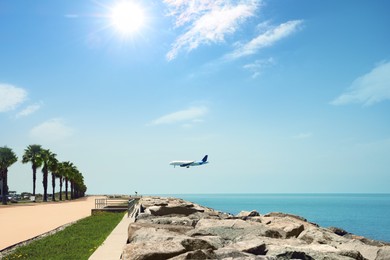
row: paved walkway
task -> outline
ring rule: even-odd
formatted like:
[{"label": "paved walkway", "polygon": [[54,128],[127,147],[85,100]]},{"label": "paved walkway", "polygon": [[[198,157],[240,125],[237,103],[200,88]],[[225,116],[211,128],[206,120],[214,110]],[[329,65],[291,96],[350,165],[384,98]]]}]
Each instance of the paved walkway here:
[{"label": "paved walkway", "polygon": [[95,206],[95,198],[101,198],[99,197],[86,197],[75,201],[59,202],[37,203],[33,203],[25,205],[16,205],[0,206],[0,230],[1,234],[0,245],[0,251],[10,246],[30,239],[55,229],[66,224],[73,222],[91,215],[91,211]]},{"label": "paved walkway", "polygon": [[123,251],[123,247],[126,245],[128,237],[128,228],[129,224],[135,221],[133,214],[129,217],[126,214],[119,224],[116,226],[112,232],[103,243],[91,256],[88,260],[117,260],[121,259],[121,256]]}]

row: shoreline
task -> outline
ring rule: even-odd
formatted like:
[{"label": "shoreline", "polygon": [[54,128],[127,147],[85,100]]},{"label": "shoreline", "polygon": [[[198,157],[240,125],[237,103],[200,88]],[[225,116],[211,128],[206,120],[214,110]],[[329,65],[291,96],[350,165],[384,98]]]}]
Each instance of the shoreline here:
[{"label": "shoreline", "polygon": [[302,216],[325,227],[334,226],[340,227],[350,232],[374,239],[383,241],[390,242],[390,230],[385,227],[390,227],[390,219],[383,217],[390,215],[390,194],[329,194],[316,194],[262,193],[240,193],[238,194],[178,194],[174,196],[203,205],[209,206],[218,210],[234,214],[238,214],[242,210],[256,210],[261,213],[274,212],[283,212]]},{"label": "shoreline", "polygon": [[181,199],[162,197],[143,197],[140,202],[140,213],[137,217],[135,223],[129,225],[128,238],[129,243],[125,247],[123,253],[123,259],[147,259],[151,258],[176,259],[209,259],[242,258],[249,259],[289,259],[293,258],[304,259],[357,259],[384,260],[390,258],[390,243],[372,240],[349,233],[339,228],[324,228],[301,217],[296,215],[277,212],[273,212],[262,215],[256,211],[243,211],[236,215],[228,214]]}]

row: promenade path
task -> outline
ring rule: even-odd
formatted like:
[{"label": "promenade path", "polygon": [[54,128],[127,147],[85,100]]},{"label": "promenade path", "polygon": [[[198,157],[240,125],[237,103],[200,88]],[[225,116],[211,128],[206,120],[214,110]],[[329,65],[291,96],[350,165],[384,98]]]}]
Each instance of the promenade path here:
[{"label": "promenade path", "polygon": [[1,235],[0,244],[0,251],[8,247],[40,235],[53,230],[63,225],[73,222],[91,215],[91,211],[95,206],[95,199],[100,197],[91,196],[73,201],[40,203],[31,203],[24,205],[20,204],[16,205],[0,206],[0,231]]}]

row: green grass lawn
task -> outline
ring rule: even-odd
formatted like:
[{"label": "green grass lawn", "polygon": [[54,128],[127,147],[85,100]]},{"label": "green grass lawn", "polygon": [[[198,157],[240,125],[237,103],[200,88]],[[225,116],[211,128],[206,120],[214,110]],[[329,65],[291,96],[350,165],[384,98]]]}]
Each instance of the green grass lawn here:
[{"label": "green grass lawn", "polygon": [[102,243],[124,216],[124,213],[116,213],[102,212],[81,220],[59,232],[41,239],[34,241],[27,245],[18,248],[9,255],[6,256],[2,259],[84,259],[88,259],[92,254]]}]

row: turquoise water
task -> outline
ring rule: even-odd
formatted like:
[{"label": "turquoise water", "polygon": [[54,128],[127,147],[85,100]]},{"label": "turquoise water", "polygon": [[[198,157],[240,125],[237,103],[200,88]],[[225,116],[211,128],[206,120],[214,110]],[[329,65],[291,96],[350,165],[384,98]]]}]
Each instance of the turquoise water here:
[{"label": "turquoise water", "polygon": [[354,234],[364,236],[368,238],[390,242],[390,194],[172,194],[171,196],[179,198],[221,211],[236,214],[243,210],[249,211],[256,210],[261,214],[265,214],[271,212],[280,212],[289,213],[301,216],[312,222],[316,223],[324,227],[336,226]]}]

